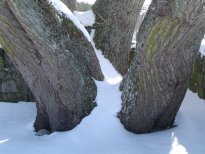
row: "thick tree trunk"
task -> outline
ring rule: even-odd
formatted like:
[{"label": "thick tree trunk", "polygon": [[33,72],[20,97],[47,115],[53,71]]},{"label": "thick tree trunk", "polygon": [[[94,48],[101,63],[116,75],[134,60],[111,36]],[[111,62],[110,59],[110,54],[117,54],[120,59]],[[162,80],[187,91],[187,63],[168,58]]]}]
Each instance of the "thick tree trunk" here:
[{"label": "thick tree trunk", "polygon": [[61,0],[72,12],[76,10],[76,0]]},{"label": "thick tree trunk", "polygon": [[136,133],[144,133],[168,128],[172,126],[176,115],[187,90],[188,83],[191,76],[193,66],[199,50],[200,44],[205,32],[205,20],[204,3],[200,0],[177,0],[169,1],[153,0],[146,17],[142,24],[137,37],[137,52],[134,60],[128,74],[125,79],[122,85],[122,109],[119,115],[122,123],[129,130]]},{"label": "thick tree trunk", "polygon": [[143,4],[144,0],[108,0],[97,0],[93,7],[92,8],[96,16],[96,22],[94,25],[95,31],[96,29],[94,40],[97,48],[102,50],[103,53],[105,57],[109,59],[118,72],[124,75],[127,73],[129,65],[129,55],[131,48],[131,44],[134,31],[137,19]]},{"label": "thick tree trunk", "polygon": [[93,49],[90,43],[79,29],[68,19],[63,15],[58,14],[54,8],[46,2],[42,2],[41,0],[8,0],[5,2],[4,0],[0,2],[0,43],[23,77],[28,84],[35,97],[37,104],[37,117],[34,125],[36,130],[46,129],[52,131],[62,131],[71,129],[77,125],[81,121],[84,116],[88,115],[95,106],[96,86],[92,77],[98,80],[102,80],[103,78],[98,61],[96,57]]}]

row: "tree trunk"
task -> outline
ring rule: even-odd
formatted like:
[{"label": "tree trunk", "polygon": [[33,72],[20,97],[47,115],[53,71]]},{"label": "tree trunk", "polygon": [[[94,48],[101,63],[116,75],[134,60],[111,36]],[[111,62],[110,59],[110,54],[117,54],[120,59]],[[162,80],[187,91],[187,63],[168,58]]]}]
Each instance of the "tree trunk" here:
[{"label": "tree trunk", "polygon": [[94,40],[97,48],[102,50],[103,53],[105,57],[109,59],[118,72],[124,75],[127,73],[129,65],[129,55],[131,48],[131,44],[134,31],[138,16],[142,7],[144,0],[108,0],[97,0],[93,7],[92,8],[96,16],[96,22],[94,25],[94,29],[96,30]]},{"label": "tree trunk", "polygon": [[141,26],[137,38],[137,51],[128,74],[122,83],[121,87],[122,91],[122,109],[119,115],[122,123],[129,130],[136,133],[144,133],[168,128],[172,127],[176,115],[187,90],[188,83],[191,76],[195,60],[200,47],[200,43],[204,35],[205,29],[205,20],[204,3],[200,0],[177,0],[169,1],[153,0],[146,17]]},{"label": "tree trunk", "polygon": [[72,12],[76,10],[76,0],[61,0]]},{"label": "tree trunk", "polygon": [[87,115],[88,115],[95,106],[96,86],[92,77],[98,80],[102,80],[103,76],[100,69],[99,63],[96,57],[93,49],[90,43],[79,29],[74,25],[72,21],[68,19],[63,15],[58,14],[56,10],[49,4],[40,0],[6,0],[0,1],[0,43],[8,55],[22,75],[33,93],[37,103],[37,117],[34,125],[36,131],[43,129],[46,129],[52,131],[65,131],[73,128]]}]

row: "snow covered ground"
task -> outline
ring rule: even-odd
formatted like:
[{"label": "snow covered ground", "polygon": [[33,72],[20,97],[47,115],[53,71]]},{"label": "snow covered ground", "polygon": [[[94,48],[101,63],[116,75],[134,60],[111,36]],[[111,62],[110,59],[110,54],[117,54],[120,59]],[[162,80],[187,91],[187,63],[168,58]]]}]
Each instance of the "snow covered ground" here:
[{"label": "snow covered ground", "polygon": [[120,109],[120,93],[118,92],[118,84],[110,84],[106,82],[98,82],[99,94],[97,99],[98,105],[89,116],[84,119],[76,128],[70,131],[60,133],[59,132],[39,137],[34,135],[33,128],[33,123],[35,119],[36,112],[35,103],[24,103],[22,102],[17,104],[9,103],[0,103],[0,154],[78,154],[205,154],[205,148],[205,102],[198,98],[197,94],[188,91],[176,120],[177,127],[169,130],[143,135],[137,135],[126,131],[120,123],[116,116],[117,113]]}]

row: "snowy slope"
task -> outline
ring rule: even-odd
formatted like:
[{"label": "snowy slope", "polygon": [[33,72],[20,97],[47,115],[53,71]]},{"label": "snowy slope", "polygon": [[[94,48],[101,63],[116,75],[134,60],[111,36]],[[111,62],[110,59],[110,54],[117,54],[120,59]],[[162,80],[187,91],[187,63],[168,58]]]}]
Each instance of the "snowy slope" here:
[{"label": "snowy slope", "polygon": [[168,130],[160,132],[142,135],[136,135],[125,130],[116,117],[116,113],[120,108],[120,93],[116,93],[118,90],[118,84],[113,85],[101,82],[98,83],[99,90],[98,101],[98,107],[95,108],[91,115],[85,118],[80,125],[71,131],[60,133],[56,133],[39,137],[35,136],[34,134],[32,125],[35,118],[36,112],[35,103],[20,103],[16,104],[4,103],[0,103],[0,154],[78,154],[188,154],[205,154],[205,145],[204,147],[205,139],[205,102],[198,98],[197,94],[188,91],[176,120],[178,127]]}]

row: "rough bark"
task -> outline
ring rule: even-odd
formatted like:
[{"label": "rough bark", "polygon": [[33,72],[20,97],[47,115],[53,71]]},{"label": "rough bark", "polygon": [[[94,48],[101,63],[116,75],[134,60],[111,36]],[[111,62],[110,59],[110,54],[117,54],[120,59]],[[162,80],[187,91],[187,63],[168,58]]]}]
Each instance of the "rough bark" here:
[{"label": "rough bark", "polygon": [[72,12],[76,10],[76,0],[61,0]]},{"label": "rough bark", "polygon": [[151,5],[147,14],[140,28],[137,38],[137,48],[136,55],[128,74],[122,83],[121,87],[122,91],[122,109],[119,114],[121,121],[128,130],[137,133],[144,133],[168,128],[172,127],[176,115],[187,90],[188,83],[191,75],[196,57],[199,50],[200,44],[205,32],[205,18],[204,1],[198,0],[176,0],[168,1],[154,0]]},{"label": "rough bark", "polygon": [[137,19],[143,4],[144,0],[108,0],[97,0],[95,4],[94,4],[92,8],[96,16],[96,22],[94,25],[94,29],[96,30],[94,40],[97,48],[102,50],[103,53],[105,57],[109,59],[118,72],[124,75],[127,73],[129,65],[129,55],[131,48],[132,37],[133,35]]},{"label": "rough bark", "polygon": [[43,129],[46,129],[52,131],[63,131],[71,129],[77,125],[86,115],[88,115],[95,106],[96,86],[92,77],[98,80],[102,80],[103,78],[97,58],[91,45],[80,30],[68,19],[63,15],[58,14],[52,6],[45,1],[37,0],[8,0],[5,2],[4,0],[0,2],[0,43],[27,83],[34,95],[37,105],[37,117],[34,125],[36,131]]}]

